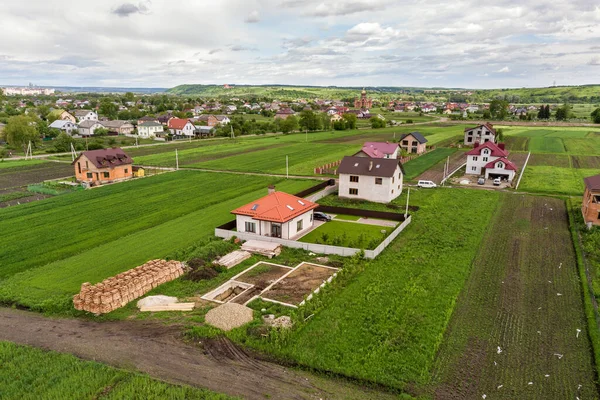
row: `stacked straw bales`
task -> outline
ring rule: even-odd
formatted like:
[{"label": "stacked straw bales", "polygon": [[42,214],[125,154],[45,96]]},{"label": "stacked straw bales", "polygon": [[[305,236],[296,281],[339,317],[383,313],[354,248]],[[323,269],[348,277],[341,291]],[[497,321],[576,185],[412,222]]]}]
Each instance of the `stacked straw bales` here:
[{"label": "stacked straw bales", "polygon": [[93,286],[87,282],[82,284],[80,293],[74,296],[73,301],[75,309],[87,311],[96,314],[108,313],[142,296],[157,286],[180,277],[184,272],[184,265],[178,261],[152,260],[140,266],[105,280]]}]

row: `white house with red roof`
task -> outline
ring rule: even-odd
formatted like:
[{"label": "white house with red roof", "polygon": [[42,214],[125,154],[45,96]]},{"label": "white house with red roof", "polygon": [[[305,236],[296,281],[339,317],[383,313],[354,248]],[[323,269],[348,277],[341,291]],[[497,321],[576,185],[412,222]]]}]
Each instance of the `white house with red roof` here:
[{"label": "white house with red roof", "polygon": [[308,232],[313,226],[313,210],[319,206],[317,204],[287,193],[276,191],[274,186],[270,186],[268,195],[234,210],[230,212],[236,215],[236,226],[238,232],[252,233],[262,236],[267,236],[285,239],[292,239]]},{"label": "white house with red roof", "polygon": [[353,155],[356,157],[382,158],[391,159],[397,159],[399,151],[399,143],[381,142],[365,142],[361,150]]},{"label": "white house with red roof", "polygon": [[507,158],[509,154],[505,149],[503,144],[496,144],[491,141],[478,145],[473,149],[466,153],[467,157],[466,170],[467,174],[483,175],[487,179],[501,178],[512,181],[517,171],[516,165]]},{"label": "white house with red roof", "polygon": [[472,128],[465,128],[464,133],[464,145],[473,146],[477,143],[496,142],[496,131],[491,123],[486,123]]},{"label": "white house with red roof", "polygon": [[195,132],[195,127],[193,123],[189,119],[171,118],[168,122],[168,128],[173,135],[178,136],[186,136],[190,137],[194,136]]}]

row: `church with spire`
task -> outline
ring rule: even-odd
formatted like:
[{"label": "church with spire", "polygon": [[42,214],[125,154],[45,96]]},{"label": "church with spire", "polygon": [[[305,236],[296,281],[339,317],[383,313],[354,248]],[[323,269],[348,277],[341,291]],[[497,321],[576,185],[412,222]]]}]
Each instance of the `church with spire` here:
[{"label": "church with spire", "polygon": [[368,109],[372,107],[372,99],[367,97],[367,93],[365,89],[363,88],[360,98],[356,98],[354,102],[354,106],[355,108],[364,109]]}]

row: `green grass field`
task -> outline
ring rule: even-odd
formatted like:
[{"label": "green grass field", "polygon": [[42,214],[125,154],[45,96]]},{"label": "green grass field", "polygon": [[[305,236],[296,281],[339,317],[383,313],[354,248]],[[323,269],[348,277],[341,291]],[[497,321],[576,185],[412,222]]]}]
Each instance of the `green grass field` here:
[{"label": "green grass field", "polygon": [[600,137],[587,137],[585,138],[567,138],[563,139],[567,153],[577,155],[600,155]]},{"label": "green grass field", "polygon": [[[385,227],[352,222],[338,221],[334,220],[326,223],[317,228],[301,238],[300,242],[310,243],[327,244],[335,246],[349,247],[370,250],[375,248],[393,231],[394,227]],[[384,235],[382,231],[386,232]]]},{"label": "green grass field", "polygon": [[565,153],[565,147],[561,138],[551,137],[536,137],[530,137],[529,143],[528,150],[534,153]]},{"label": "green grass field", "polygon": [[34,159],[30,160],[1,160],[0,163],[0,169],[9,168],[14,168],[18,167],[35,165],[42,164],[46,163],[48,161],[37,159]]},{"label": "green grass field", "polygon": [[439,162],[444,160],[456,152],[457,150],[453,148],[438,148],[436,149],[409,161],[403,165],[406,173],[405,178],[409,180],[418,176]]},{"label": "green grass field", "polygon": [[570,195],[577,196],[582,195],[584,188],[583,178],[590,176],[597,175],[600,171],[597,169],[586,169],[566,168],[547,166],[528,165],[524,173],[519,189],[524,191],[531,192],[550,194]]},{"label": "green grass field", "polygon": [[44,351],[25,346],[21,346],[6,342],[0,342],[0,398],[7,400],[28,399],[169,399],[225,400],[234,398],[202,389],[174,385],[155,380],[145,375],[109,367],[95,362],[83,361],[71,355]]},{"label": "green grass field", "polygon": [[[259,177],[182,171],[62,196],[0,211],[0,230],[10,233],[5,237],[1,273],[4,280],[0,286],[0,301],[20,304],[39,310],[63,313],[72,312],[71,296],[79,291],[82,282],[96,283],[108,277],[132,268],[154,258],[164,257],[179,249],[185,248],[212,235],[215,227],[231,219],[230,210],[264,195],[269,184],[276,184],[279,190],[294,193],[313,185],[314,181],[298,181]],[[40,233],[35,236],[28,234],[32,226]],[[56,220],[61,225],[57,230]]]}]

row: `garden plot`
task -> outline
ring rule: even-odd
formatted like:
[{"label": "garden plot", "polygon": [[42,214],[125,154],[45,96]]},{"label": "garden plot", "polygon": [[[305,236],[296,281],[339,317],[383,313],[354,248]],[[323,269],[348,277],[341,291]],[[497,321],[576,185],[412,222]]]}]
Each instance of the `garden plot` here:
[{"label": "garden plot", "polygon": [[336,273],[338,269],[321,265],[303,262],[293,270],[294,271],[277,282],[270,288],[260,295],[264,300],[273,301],[290,305],[301,304],[306,296],[310,297],[312,293],[317,291],[326,281],[330,281]]},{"label": "garden plot", "polygon": [[291,267],[265,262],[259,262],[236,276],[216,289],[204,295],[202,299],[222,304],[230,302],[244,305],[258,297],[270,302],[281,303],[287,306],[295,307],[308,296],[319,289],[326,281],[330,281],[339,269],[330,267],[304,262],[295,267]]}]

